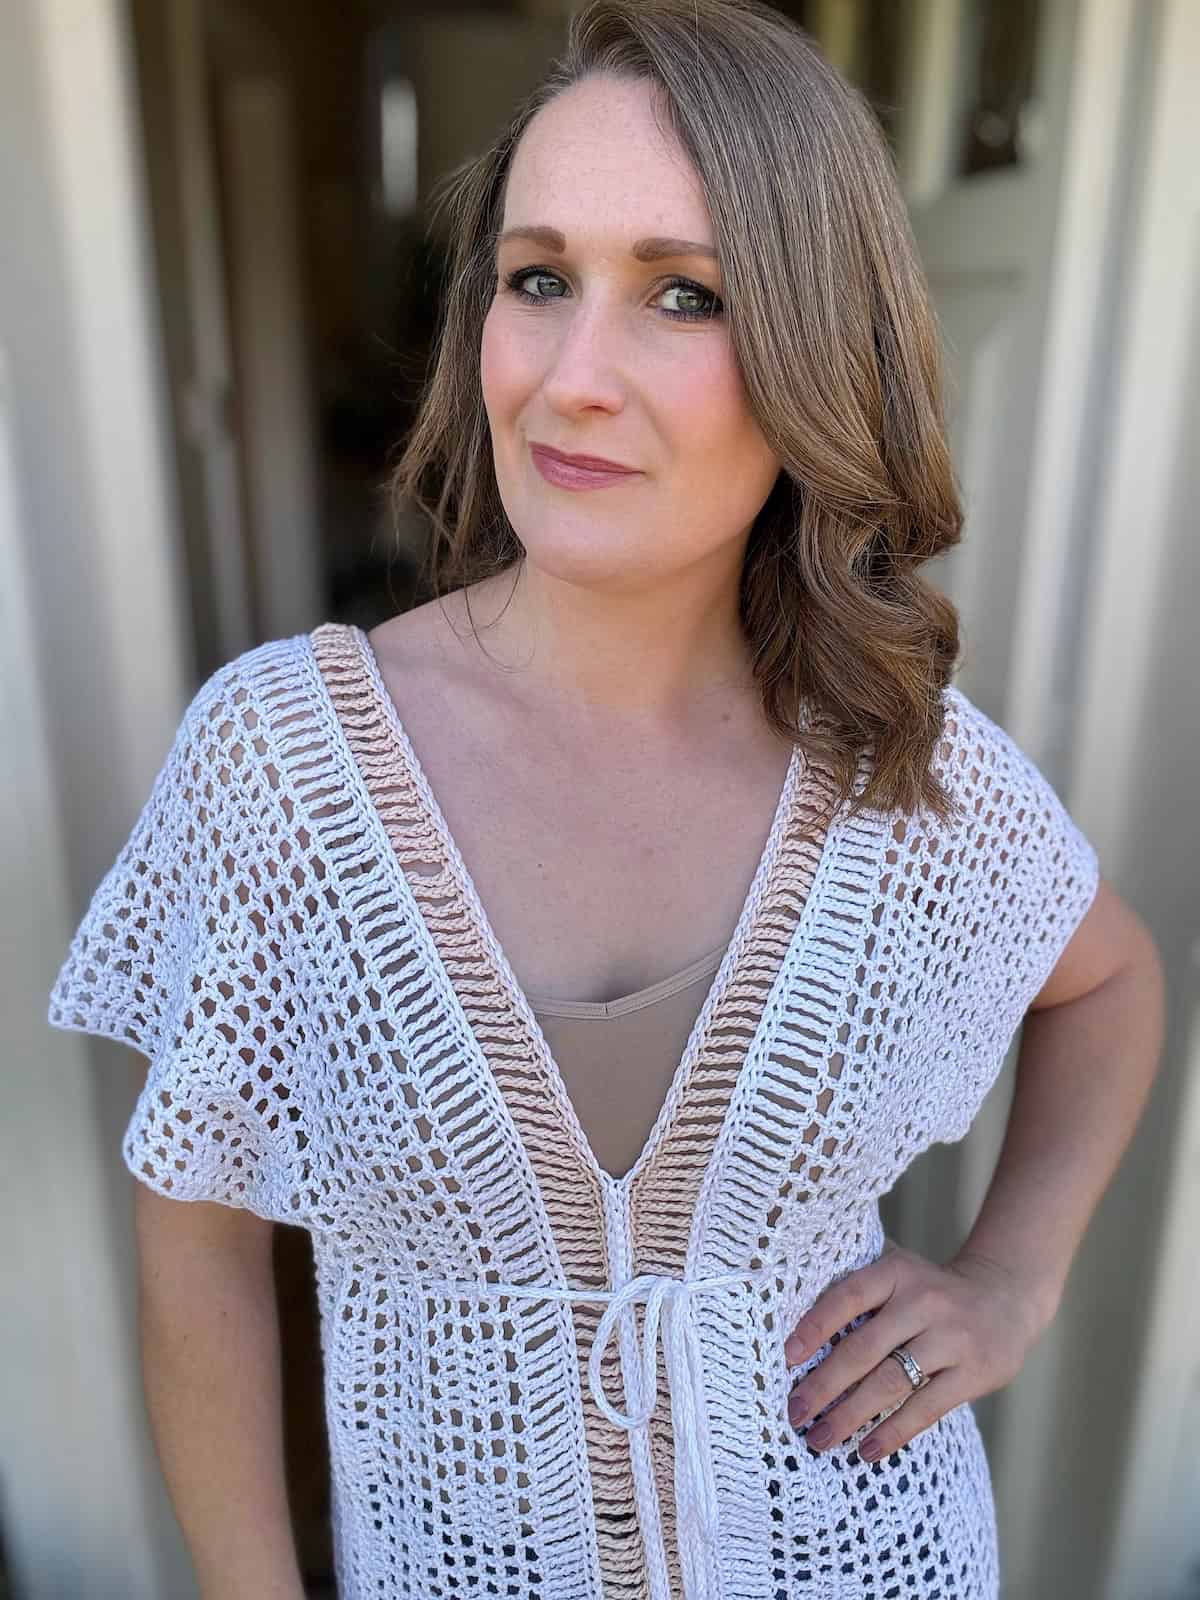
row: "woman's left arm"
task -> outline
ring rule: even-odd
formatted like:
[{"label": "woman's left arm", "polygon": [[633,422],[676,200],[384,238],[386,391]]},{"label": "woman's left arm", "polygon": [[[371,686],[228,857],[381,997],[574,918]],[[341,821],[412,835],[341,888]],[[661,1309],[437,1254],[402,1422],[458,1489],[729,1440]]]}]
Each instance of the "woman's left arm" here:
[{"label": "woman's left arm", "polygon": [[[875,1314],[845,1337],[793,1392],[788,1411],[795,1426],[845,1395],[827,1416],[828,1438],[811,1429],[806,1441],[816,1449],[841,1443],[874,1417],[897,1406],[859,1446],[867,1460],[896,1450],[955,1406],[1008,1384],[1057,1312],[1073,1258],[1095,1209],[1134,1134],[1159,1062],[1164,1031],[1165,989],[1162,964],[1150,932],[1127,904],[1102,878],[1097,894],[1024,1020],[1013,1096],[1004,1141],[987,1195],[965,1243],[944,1267],[890,1243],[876,1263],[847,1275],[820,1296],[786,1341],[786,1358],[794,1365],[865,1311]],[[916,1359],[928,1379],[916,1391],[899,1363],[886,1358],[901,1345]]]}]

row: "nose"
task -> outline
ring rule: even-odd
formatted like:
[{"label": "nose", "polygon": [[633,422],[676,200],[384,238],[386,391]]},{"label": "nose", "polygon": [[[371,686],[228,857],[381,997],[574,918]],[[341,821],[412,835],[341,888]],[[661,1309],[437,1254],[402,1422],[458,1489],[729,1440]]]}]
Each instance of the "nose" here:
[{"label": "nose", "polygon": [[542,384],[544,396],[549,405],[564,416],[595,408],[611,412],[619,412],[625,401],[626,387],[623,375],[622,334],[618,316],[598,301],[590,305],[574,301],[569,312],[557,317]]}]

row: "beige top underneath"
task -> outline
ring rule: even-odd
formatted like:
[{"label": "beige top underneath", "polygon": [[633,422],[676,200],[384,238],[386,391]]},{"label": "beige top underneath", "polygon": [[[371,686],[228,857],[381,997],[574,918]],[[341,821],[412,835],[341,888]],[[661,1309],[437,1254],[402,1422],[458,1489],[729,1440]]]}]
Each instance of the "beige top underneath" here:
[{"label": "beige top underneath", "polygon": [[611,1002],[576,1002],[529,996],[529,1000],[563,1080],[580,1123],[601,1168],[618,1178],[632,1167],[655,1124],[694,1025],[725,953],[724,945],[669,978]]}]

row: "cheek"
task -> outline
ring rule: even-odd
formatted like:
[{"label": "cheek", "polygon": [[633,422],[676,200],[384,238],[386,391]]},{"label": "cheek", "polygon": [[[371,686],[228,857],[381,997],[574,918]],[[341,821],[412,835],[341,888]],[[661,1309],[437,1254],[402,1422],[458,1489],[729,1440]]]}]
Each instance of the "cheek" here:
[{"label": "cheek", "polygon": [[519,400],[528,383],[528,361],[523,355],[520,342],[506,325],[504,318],[493,310],[488,313],[483,326],[480,345],[480,379],[485,407],[490,415],[501,415]]},{"label": "cheek", "polygon": [[480,380],[485,407],[490,414],[493,409],[493,396],[502,380],[502,368],[492,313],[488,313],[483,326],[480,344]]},{"label": "cheek", "polygon": [[704,352],[671,382],[670,412],[678,421],[680,447],[695,457],[708,462],[718,475],[726,470],[732,453],[760,454],[767,448],[750,409],[739,369],[728,347],[714,341],[711,349]]},{"label": "cheek", "polygon": [[685,348],[687,358],[663,377],[670,385],[672,406],[681,416],[690,415],[697,425],[707,430],[721,425],[728,426],[730,421],[745,414],[746,404],[739,371],[726,338],[701,336],[694,339],[692,348]]}]

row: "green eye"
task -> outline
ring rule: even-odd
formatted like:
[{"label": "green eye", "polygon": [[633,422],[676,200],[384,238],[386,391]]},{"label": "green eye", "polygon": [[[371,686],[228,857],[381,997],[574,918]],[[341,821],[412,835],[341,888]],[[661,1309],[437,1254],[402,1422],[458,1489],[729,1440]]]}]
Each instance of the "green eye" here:
[{"label": "green eye", "polygon": [[[701,308],[684,310],[661,308],[661,314],[673,320],[692,322],[714,320],[722,316],[723,306],[721,300],[714,292],[703,285],[682,277],[675,277],[660,287],[659,295],[677,291],[699,303]],[[502,280],[506,290],[515,295],[522,304],[536,307],[566,297],[561,294],[532,293],[523,286],[527,279],[550,280],[562,285],[563,279],[551,269],[541,266],[530,266],[505,275]]]}]

